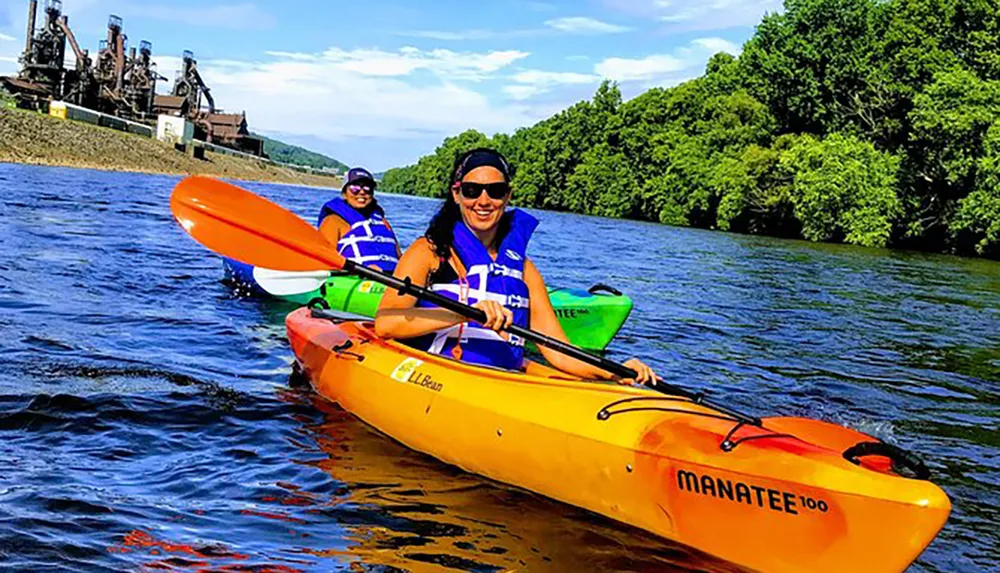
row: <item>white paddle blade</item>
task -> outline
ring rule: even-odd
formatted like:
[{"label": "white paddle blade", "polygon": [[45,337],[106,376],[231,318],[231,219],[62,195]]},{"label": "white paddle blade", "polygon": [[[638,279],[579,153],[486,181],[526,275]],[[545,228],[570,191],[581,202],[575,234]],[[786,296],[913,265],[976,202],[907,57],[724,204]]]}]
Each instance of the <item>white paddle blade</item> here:
[{"label": "white paddle blade", "polygon": [[330,275],[330,271],[283,271],[268,269],[256,266],[253,271],[254,279],[263,290],[274,296],[286,296],[302,294],[317,290]]}]

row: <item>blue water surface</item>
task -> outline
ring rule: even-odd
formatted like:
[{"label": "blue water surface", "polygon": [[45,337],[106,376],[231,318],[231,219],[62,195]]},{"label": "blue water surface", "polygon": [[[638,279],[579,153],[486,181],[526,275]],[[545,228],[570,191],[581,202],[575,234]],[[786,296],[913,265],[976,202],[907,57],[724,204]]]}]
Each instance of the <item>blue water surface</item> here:
[{"label": "blue water surface", "polygon": [[[460,472],[383,437],[294,381],[283,323],[288,305],[243,298],[222,283],[221,259],[186,236],[169,214],[169,193],[179,178],[0,164],[0,560],[0,567],[18,571],[651,571],[729,571],[733,566],[579,510]],[[615,360],[641,355],[672,383],[713,391],[729,403],[760,414],[804,415],[847,424],[922,454],[955,506],[947,525],[911,571],[983,571],[997,568],[1000,528],[1000,263],[970,259],[736,235],[539,211],[542,222],[529,250],[550,285],[585,288],[596,282],[610,283],[635,299],[635,311],[608,353]],[[426,199],[379,195],[405,246],[420,234],[438,203]],[[246,183],[247,187],[312,220],[330,190]]]}]

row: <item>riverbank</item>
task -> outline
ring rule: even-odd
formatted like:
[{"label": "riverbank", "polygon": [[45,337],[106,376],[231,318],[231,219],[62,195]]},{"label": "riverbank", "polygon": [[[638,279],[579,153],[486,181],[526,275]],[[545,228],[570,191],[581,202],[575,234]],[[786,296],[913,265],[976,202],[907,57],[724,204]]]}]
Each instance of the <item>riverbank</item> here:
[{"label": "riverbank", "polygon": [[237,180],[269,182],[335,188],[340,186],[340,178],[303,173],[266,162],[246,158],[206,152],[204,160],[196,159],[175,150],[172,146],[156,140],[111,129],[20,110],[0,108],[0,162],[85,168],[107,171],[178,175],[205,175]]}]

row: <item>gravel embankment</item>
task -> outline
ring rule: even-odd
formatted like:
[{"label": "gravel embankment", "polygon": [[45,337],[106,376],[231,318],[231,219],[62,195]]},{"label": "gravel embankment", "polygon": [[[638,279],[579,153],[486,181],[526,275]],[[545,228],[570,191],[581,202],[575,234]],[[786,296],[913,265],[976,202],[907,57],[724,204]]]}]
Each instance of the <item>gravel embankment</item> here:
[{"label": "gravel embankment", "polygon": [[208,152],[205,160],[194,159],[157,140],[79,122],[64,120],[33,112],[0,108],[0,162],[63,166],[113,171],[124,171],[149,173],[205,175],[239,180],[275,182],[337,188],[341,184],[338,178],[307,174],[259,161]]}]

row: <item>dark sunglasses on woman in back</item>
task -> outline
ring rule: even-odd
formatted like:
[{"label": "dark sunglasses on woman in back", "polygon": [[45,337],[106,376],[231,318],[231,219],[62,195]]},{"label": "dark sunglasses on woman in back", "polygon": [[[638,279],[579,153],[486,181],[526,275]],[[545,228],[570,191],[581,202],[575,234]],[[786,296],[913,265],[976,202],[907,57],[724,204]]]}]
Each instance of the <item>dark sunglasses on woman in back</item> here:
[{"label": "dark sunglasses on woman in back", "polygon": [[373,195],[373,190],[372,186],[367,184],[363,185],[352,184],[347,186],[347,190],[353,195],[358,195],[363,192],[369,195]]},{"label": "dark sunglasses on woman in back", "polygon": [[479,198],[484,190],[492,200],[498,200],[502,199],[508,195],[510,191],[510,185],[506,182],[498,182],[485,184],[470,182],[461,182],[461,193],[464,198],[470,200],[474,200]]}]

